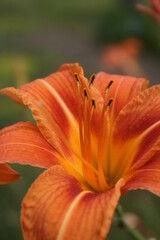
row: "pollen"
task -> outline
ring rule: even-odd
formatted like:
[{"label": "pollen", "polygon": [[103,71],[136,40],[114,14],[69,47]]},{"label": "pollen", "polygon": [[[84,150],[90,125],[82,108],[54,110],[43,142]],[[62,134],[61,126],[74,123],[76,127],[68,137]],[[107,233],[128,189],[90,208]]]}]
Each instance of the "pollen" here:
[{"label": "pollen", "polygon": [[106,106],[106,110],[110,107],[113,101],[112,97],[108,102]]},{"label": "pollen", "polygon": [[85,98],[88,100],[88,96],[86,88],[83,89],[83,90]]},{"label": "pollen", "polygon": [[110,80],[105,89],[105,94],[107,92],[113,83],[113,80]]},{"label": "pollen", "polygon": [[74,76],[77,84],[80,85],[80,79],[77,73],[75,73]]},{"label": "pollen", "polygon": [[96,107],[96,103],[95,98],[92,98],[91,101],[92,101],[92,105],[95,110]]},{"label": "pollen", "polygon": [[96,77],[96,75],[94,74],[92,74],[89,80],[89,87],[91,87],[92,86],[94,81]]}]

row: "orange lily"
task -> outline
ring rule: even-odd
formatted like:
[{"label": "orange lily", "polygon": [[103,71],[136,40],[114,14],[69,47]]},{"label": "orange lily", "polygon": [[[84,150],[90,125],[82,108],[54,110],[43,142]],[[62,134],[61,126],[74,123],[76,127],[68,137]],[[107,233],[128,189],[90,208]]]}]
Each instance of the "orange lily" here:
[{"label": "orange lily", "polygon": [[150,2],[151,8],[147,7],[142,4],[136,4],[136,8],[140,11],[150,16],[158,22],[159,25],[160,23],[160,0],[150,0]]},{"label": "orange lily", "polygon": [[109,44],[103,51],[102,56],[102,61],[103,65],[113,70],[118,69],[122,70],[125,74],[137,75],[141,75],[142,71],[143,72],[137,61],[138,61],[139,56],[141,51],[142,51],[142,43],[139,39],[133,38],[129,38],[127,39],[126,39],[121,42],[113,44]]},{"label": "orange lily", "polygon": [[21,122],[0,130],[0,162],[20,163],[49,168],[40,175],[30,188],[22,203],[21,220],[22,229],[25,240],[74,239],[104,239],[109,230],[112,218],[120,196],[128,190],[140,188],[148,190],[160,196],[160,138],[159,134],[160,128],[160,85],[146,89],[148,83],[145,79],[114,75],[110,75],[102,72],[91,76],[89,82],[84,76],[82,68],[77,64],[67,64],[60,67],[59,71],[43,79],[39,79],[16,89],[11,87],[2,89],[1,93],[7,95],[17,103],[30,108],[37,125]]}]

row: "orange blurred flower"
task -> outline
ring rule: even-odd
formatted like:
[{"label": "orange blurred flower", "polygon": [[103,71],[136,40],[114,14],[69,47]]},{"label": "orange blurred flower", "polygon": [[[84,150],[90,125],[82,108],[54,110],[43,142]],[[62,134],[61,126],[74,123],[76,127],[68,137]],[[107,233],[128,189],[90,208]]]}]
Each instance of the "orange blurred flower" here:
[{"label": "orange blurred flower", "polygon": [[0,162],[27,164],[48,168],[33,184],[26,195],[23,201],[21,215],[21,221],[23,233],[25,240],[74,239],[84,240],[104,239],[109,230],[112,218],[120,196],[128,190],[137,188],[146,189],[158,195],[160,194],[160,163],[159,159],[160,151],[160,85],[146,89],[148,83],[145,79],[106,74],[102,72],[91,76],[89,82],[84,76],[82,68],[77,64],[65,64],[55,73],[43,79],[39,79],[16,89],[11,87],[2,89],[1,93],[7,95],[17,103],[30,108],[37,125],[37,127],[30,122],[21,122],[5,128],[0,131]]},{"label": "orange blurred flower", "polygon": [[138,59],[141,51],[142,51],[142,43],[139,39],[133,38],[129,38],[117,44],[111,44],[106,47],[103,51],[102,56],[102,63],[104,66],[113,70],[115,70],[119,69],[126,74],[133,75],[141,75],[143,71],[142,70],[138,63]]},{"label": "orange blurred flower", "polygon": [[136,8],[140,11],[150,16],[155,19],[158,23],[159,25],[160,23],[160,0],[150,0],[150,2],[151,8],[147,7],[142,4],[136,4]]}]

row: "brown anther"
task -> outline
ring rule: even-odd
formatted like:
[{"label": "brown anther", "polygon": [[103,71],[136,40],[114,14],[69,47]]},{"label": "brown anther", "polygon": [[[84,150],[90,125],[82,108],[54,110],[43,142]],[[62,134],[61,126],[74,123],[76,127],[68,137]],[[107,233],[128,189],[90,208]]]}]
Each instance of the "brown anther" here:
[{"label": "brown anther", "polygon": [[91,87],[92,86],[94,81],[96,77],[96,74],[92,74],[89,80],[89,87]]},{"label": "brown anther", "polygon": [[113,83],[113,80],[110,80],[105,89],[105,93],[106,93]]},{"label": "brown anther", "polygon": [[95,98],[93,98],[91,99],[92,105],[94,108],[95,110],[96,106]]},{"label": "brown anther", "polygon": [[85,98],[88,100],[88,96],[86,88],[83,89],[83,90]]},{"label": "brown anther", "polygon": [[112,97],[108,102],[106,106],[106,110],[109,108],[113,101]]},{"label": "brown anther", "polygon": [[80,85],[80,81],[79,77],[77,73],[74,73],[74,76],[76,81],[78,85]]}]

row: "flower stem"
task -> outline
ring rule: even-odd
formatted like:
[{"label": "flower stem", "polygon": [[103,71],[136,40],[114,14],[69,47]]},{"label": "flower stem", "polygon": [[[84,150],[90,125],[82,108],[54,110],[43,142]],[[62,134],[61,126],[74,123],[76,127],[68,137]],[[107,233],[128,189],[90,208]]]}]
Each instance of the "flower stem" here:
[{"label": "flower stem", "polygon": [[145,240],[145,239],[138,230],[129,226],[125,221],[123,217],[123,211],[121,206],[119,205],[118,204],[116,211],[118,223],[118,226],[125,228],[132,237],[134,237],[134,239],[139,240]]}]

